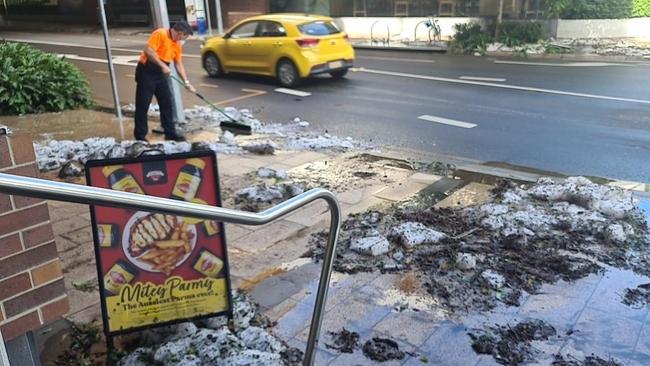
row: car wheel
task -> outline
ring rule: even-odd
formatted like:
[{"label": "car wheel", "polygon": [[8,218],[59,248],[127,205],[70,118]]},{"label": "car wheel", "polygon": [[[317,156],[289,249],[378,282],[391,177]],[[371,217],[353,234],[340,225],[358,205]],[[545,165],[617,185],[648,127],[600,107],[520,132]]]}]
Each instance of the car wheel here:
[{"label": "car wheel", "polygon": [[217,77],[222,75],[223,71],[219,59],[214,53],[210,52],[204,56],[203,61],[203,66],[206,71],[210,77]]},{"label": "car wheel", "polygon": [[338,70],[330,72],[330,74],[333,78],[338,79],[342,78],[348,73],[348,69],[346,68],[347,69]]},{"label": "car wheel", "polygon": [[297,69],[293,62],[287,59],[283,59],[278,62],[277,67],[276,73],[277,79],[280,85],[284,87],[293,87],[299,84],[300,80],[300,77]]}]

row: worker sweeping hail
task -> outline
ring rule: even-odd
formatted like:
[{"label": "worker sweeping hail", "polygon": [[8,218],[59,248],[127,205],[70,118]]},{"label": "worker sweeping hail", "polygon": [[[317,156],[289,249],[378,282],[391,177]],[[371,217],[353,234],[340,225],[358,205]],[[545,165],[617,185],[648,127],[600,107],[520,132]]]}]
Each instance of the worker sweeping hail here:
[{"label": "worker sweeping hail", "polygon": [[195,88],[190,84],[182,62],[182,46],[185,41],[193,32],[189,24],[184,21],[177,21],[171,29],[163,28],[156,29],[150,36],[137,64],[135,76],[136,84],[136,102],[134,136],[135,140],[147,141],[146,137],[148,133],[148,111],[153,96],[155,95],[159,106],[161,123],[166,140],[185,141],[185,137],[178,134],[173,124],[172,94],[168,82],[168,78],[171,74],[170,63],[174,62],[175,67],[184,84],[185,88],[194,93],[196,92]]}]

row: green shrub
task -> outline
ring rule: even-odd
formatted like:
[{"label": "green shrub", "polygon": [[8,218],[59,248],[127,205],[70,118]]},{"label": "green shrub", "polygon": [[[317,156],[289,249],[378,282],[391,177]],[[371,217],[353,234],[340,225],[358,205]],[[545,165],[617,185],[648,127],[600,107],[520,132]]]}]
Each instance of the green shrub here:
[{"label": "green shrub", "polygon": [[569,19],[606,19],[627,18],[632,15],[632,4],[634,0],[572,0],[571,5],[566,8],[562,15],[562,18]]},{"label": "green shrub", "polygon": [[451,45],[453,51],[469,54],[476,52],[485,53],[487,46],[491,41],[491,37],[482,30],[480,24],[474,23],[467,23],[463,24],[455,24],[454,27],[455,33]]},{"label": "green shrub", "polygon": [[634,0],[632,14],[635,17],[650,17],[650,0]]},{"label": "green shrub", "polygon": [[504,22],[499,25],[500,29],[498,41],[503,43],[510,47],[518,46],[527,43],[537,43],[542,37],[543,30],[541,22]]},{"label": "green shrub", "polygon": [[45,53],[25,44],[0,41],[0,115],[51,112],[90,106],[92,102],[88,83],[80,70],[61,57]]}]

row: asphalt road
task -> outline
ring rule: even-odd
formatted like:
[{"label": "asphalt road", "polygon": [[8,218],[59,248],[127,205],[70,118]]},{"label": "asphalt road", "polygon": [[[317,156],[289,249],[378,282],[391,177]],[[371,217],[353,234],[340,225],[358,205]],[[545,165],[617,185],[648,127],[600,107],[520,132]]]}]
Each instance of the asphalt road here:
[{"label": "asphalt road", "polygon": [[[208,98],[220,104],[250,109],[263,121],[284,122],[296,116],[308,121],[319,131],[371,141],[379,146],[389,145],[486,161],[496,161],[571,174],[593,175],[650,183],[650,62],[620,63],[607,61],[587,63],[533,59],[504,59],[424,53],[361,50],[357,52],[356,70],[343,80],[335,80],[324,76],[306,80],[298,89],[312,94],[304,98],[275,92],[277,87],[272,79],[237,75],[216,79],[207,78],[200,65],[198,41],[189,41],[186,47],[185,65],[195,86]],[[65,54],[88,75],[96,98],[100,104],[112,105],[112,96],[101,35],[4,33],[0,38],[39,41],[33,45],[46,51]],[[121,102],[126,105],[134,100],[133,63],[146,40],[146,36],[114,36],[111,40],[113,56],[126,65],[116,65]],[[204,103],[186,92],[183,98],[186,107]]]}]

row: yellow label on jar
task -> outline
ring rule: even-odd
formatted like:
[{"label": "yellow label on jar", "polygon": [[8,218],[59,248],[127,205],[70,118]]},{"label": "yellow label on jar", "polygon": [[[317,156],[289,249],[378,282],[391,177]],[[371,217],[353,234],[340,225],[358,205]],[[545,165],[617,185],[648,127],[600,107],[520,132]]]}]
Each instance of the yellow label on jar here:
[{"label": "yellow label on jar", "polygon": [[197,192],[199,185],[201,181],[201,178],[194,175],[189,174],[185,172],[180,172],[177,179],[173,190],[172,195],[176,197],[181,198],[187,201],[191,201],[195,196]]},{"label": "yellow label on jar", "polygon": [[118,262],[112,266],[110,270],[105,274],[104,279],[104,288],[108,291],[112,293],[117,295],[122,287],[130,282],[135,278],[135,274],[131,273]]},{"label": "yellow label on jar", "polygon": [[209,277],[216,277],[219,273],[223,267],[223,261],[218,257],[206,250],[203,250],[200,255],[197,259],[193,266],[194,269],[203,274]]},{"label": "yellow label on jar", "polygon": [[220,231],[219,223],[217,221],[213,220],[206,220],[204,223],[204,227],[205,231],[208,236],[212,236],[218,234]]},{"label": "yellow label on jar", "polygon": [[144,194],[144,192],[133,177],[129,175],[124,177],[112,185],[112,189],[127,192],[133,193]]},{"label": "yellow label on jar", "polygon": [[114,243],[113,240],[116,235],[113,230],[114,230],[114,226],[111,224],[98,224],[97,227],[98,240],[101,247],[112,247]]}]

